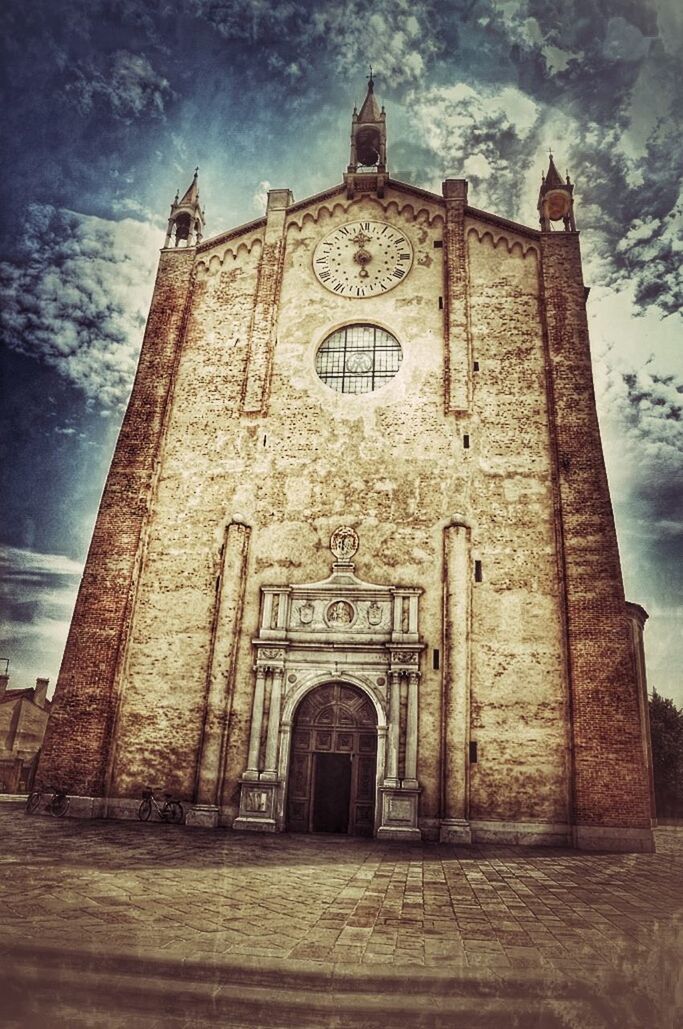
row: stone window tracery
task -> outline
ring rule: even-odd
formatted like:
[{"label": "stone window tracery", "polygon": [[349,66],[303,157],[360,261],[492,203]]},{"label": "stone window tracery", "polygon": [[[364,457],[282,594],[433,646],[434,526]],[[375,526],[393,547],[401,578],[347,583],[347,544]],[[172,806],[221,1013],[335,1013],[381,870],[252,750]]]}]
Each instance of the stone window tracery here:
[{"label": "stone window tracery", "polygon": [[399,370],[402,359],[402,350],[396,338],[384,329],[370,324],[352,324],[339,329],[327,337],[317,352],[315,365],[318,375],[327,386],[341,393],[360,394],[377,390],[393,379]]}]

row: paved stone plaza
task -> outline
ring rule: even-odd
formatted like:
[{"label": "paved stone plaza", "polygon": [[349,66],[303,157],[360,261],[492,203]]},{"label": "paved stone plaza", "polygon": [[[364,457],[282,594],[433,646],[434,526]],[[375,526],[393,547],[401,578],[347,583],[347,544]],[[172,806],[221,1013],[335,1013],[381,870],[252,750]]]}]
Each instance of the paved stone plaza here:
[{"label": "paved stone plaza", "polygon": [[683,828],[658,829],[656,855],[623,855],[487,846],[406,845],[342,837],[238,834],[157,824],[64,820],[25,816],[18,806],[0,810],[3,874],[0,884],[5,1020],[0,1023],[18,1029],[36,1026],[168,1027],[221,1025],[450,1026],[675,1026],[681,998],[681,916],[683,891]]}]

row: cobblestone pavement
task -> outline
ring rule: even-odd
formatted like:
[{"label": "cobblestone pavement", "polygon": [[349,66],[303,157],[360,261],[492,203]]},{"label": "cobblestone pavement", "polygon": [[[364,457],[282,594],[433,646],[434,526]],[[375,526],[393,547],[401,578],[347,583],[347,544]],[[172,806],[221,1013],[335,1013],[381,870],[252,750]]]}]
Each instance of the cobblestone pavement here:
[{"label": "cobblestone pavement", "polygon": [[[50,953],[114,954],[192,963],[192,967],[273,968],[353,976],[399,975],[398,982],[455,981],[494,985],[497,997],[504,997],[505,981],[530,983],[534,978],[601,983],[614,995],[628,991],[632,1025],[674,1026],[682,987],[680,975],[683,898],[683,828],[658,829],[656,855],[620,855],[551,849],[474,846],[407,845],[342,837],[242,834],[154,824],[66,820],[29,817],[16,808],[0,812],[1,865],[0,908],[2,954]],[[499,1025],[579,1024],[572,1021],[528,1021],[503,1020]],[[313,1024],[375,1025],[371,1020],[324,1021]],[[185,1015],[185,1023],[167,1018],[161,1024],[215,1024]],[[614,1011],[595,1025],[625,1024]],[[118,1025],[112,1013],[100,1023],[93,1017],[83,1025]],[[289,1020],[249,1021],[220,1024],[294,1024]],[[457,1024],[446,1021],[404,1020],[401,1024]],[[77,1019],[45,1023],[36,1016],[35,1024],[81,1024]],[[12,1026],[29,1025],[17,1014]],[[583,1013],[574,1016],[588,1029]]]}]

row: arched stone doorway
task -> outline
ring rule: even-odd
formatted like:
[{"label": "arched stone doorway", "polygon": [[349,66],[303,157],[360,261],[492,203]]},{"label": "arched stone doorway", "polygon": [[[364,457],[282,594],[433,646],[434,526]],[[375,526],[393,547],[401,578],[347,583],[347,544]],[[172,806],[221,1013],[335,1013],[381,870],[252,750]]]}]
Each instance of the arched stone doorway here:
[{"label": "arched stone doorway", "polygon": [[377,718],[373,703],[361,689],[346,683],[332,682],[312,690],[299,705],[294,720],[287,797],[287,828],[291,831],[345,833],[352,835],[372,836],[374,832],[377,747]]}]

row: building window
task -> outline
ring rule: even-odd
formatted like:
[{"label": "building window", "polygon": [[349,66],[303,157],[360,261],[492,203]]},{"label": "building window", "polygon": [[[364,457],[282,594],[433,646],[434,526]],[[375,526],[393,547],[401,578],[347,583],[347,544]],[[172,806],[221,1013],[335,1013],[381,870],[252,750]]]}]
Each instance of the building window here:
[{"label": "building window", "polygon": [[355,324],[340,329],[328,336],[319,349],[316,356],[316,371],[325,384],[338,392],[356,394],[370,392],[381,388],[397,374],[402,360],[402,352],[398,341],[387,331],[373,325]]}]

